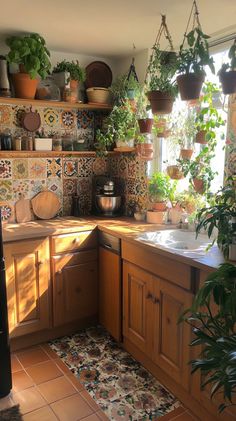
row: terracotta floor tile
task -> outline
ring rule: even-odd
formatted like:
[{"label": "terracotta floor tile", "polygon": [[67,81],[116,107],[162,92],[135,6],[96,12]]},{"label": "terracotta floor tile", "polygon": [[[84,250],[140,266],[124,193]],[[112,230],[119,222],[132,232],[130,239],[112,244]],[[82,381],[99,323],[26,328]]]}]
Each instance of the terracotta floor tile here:
[{"label": "terracotta floor tile", "polygon": [[85,390],[83,386],[79,381],[75,375],[73,374],[70,375],[66,377],[72,382],[72,383],[77,390],[77,391],[81,392]]},{"label": "terracotta floor tile", "polygon": [[13,386],[13,390],[16,392],[18,392],[26,389],[33,386],[34,384],[31,378],[27,375],[25,371],[21,370],[23,371],[19,371],[12,374]]},{"label": "terracotta floor tile", "polygon": [[100,412],[99,410],[96,414],[99,418],[101,421],[109,421],[109,419],[104,412],[100,410]]},{"label": "terracotta floor tile", "polygon": [[70,381],[64,376],[63,376],[39,385],[38,384],[38,388],[40,392],[49,403],[51,403],[64,398],[73,394],[77,393],[76,389],[75,389]]},{"label": "terracotta floor tile", "polygon": [[17,357],[24,368],[49,360],[49,356],[39,347],[35,347],[28,350],[26,350],[23,352],[17,353]]},{"label": "terracotta floor tile", "polygon": [[10,396],[6,396],[8,397],[1,398],[0,401],[0,410],[1,410],[12,407],[15,403],[13,401]]},{"label": "terracotta floor tile", "polygon": [[14,393],[13,394],[13,399],[15,403],[20,405],[20,408],[22,415],[40,408],[46,405],[46,402],[41,395],[38,390],[34,387],[27,389],[20,392]]},{"label": "terracotta floor tile", "polygon": [[95,401],[86,390],[80,393],[80,394],[87,402],[91,407],[95,413],[96,412],[99,411],[101,408],[97,405]]},{"label": "terracotta floor tile", "polygon": [[72,373],[65,363],[59,358],[55,359],[54,361],[63,372],[65,374],[68,376],[72,374]]},{"label": "terracotta floor tile", "polygon": [[63,373],[58,367],[52,360],[31,366],[27,368],[26,367],[26,371],[36,384],[39,384],[54,379],[63,375]]},{"label": "terracotta floor tile", "polygon": [[40,345],[40,346],[46,353],[51,359],[55,359],[59,357],[58,356],[54,350],[53,352],[53,350],[49,345],[45,343],[45,344]]},{"label": "terracotta floor tile", "polygon": [[46,406],[37,410],[24,415],[23,417],[23,421],[58,421],[58,419],[49,406]]},{"label": "terracotta floor tile", "polygon": [[91,408],[84,399],[79,395],[81,394],[77,394],[62,400],[56,402],[50,405],[58,417],[60,421],[77,421],[83,418],[87,417],[93,413],[93,411]]},{"label": "terracotta floor tile", "polygon": [[17,355],[12,354],[11,357],[11,365],[12,371],[13,373],[19,371],[21,371],[23,368],[18,359],[16,356]]}]

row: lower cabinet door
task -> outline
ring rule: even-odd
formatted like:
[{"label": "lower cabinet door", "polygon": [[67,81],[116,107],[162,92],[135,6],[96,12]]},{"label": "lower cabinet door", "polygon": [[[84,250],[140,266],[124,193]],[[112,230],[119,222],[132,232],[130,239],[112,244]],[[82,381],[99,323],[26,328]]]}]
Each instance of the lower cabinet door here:
[{"label": "lower cabinet door", "polygon": [[172,284],[165,280],[154,277],[153,280],[155,301],[154,308],[154,321],[153,325],[154,333],[153,332],[154,344],[152,358],[154,362],[174,380],[188,390],[190,382],[190,369],[189,365],[190,355],[191,328],[185,323],[177,323],[180,315],[186,308],[190,307],[192,300],[192,294]]},{"label": "lower cabinet door", "polygon": [[50,327],[50,294],[49,290],[50,286],[49,243],[47,239],[38,239],[34,240],[27,240],[8,243],[4,244],[4,251],[6,266],[7,293],[8,305],[9,329],[11,338],[21,336],[42,330]]},{"label": "lower cabinet door", "polygon": [[152,318],[152,275],[136,266],[128,262],[124,262],[123,267],[123,295],[124,299],[123,306],[123,334],[128,339],[143,352],[148,354],[151,350],[152,336],[152,327],[153,323]]},{"label": "lower cabinet door", "polygon": [[80,264],[70,264],[70,260],[73,260],[73,255],[66,255],[67,259],[58,259],[53,256],[53,302],[54,322],[54,326],[57,326],[98,315],[98,293],[97,270],[97,261],[93,261]]}]

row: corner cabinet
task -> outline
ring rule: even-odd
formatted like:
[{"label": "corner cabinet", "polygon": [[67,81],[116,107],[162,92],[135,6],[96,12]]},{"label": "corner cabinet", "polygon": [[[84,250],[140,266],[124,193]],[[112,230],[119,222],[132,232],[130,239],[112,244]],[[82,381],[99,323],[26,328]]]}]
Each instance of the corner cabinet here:
[{"label": "corner cabinet", "polygon": [[8,243],[4,244],[4,251],[6,267],[7,293],[10,337],[12,338],[33,333],[50,327],[50,281],[49,248],[49,239],[36,239],[34,240],[27,240]]}]

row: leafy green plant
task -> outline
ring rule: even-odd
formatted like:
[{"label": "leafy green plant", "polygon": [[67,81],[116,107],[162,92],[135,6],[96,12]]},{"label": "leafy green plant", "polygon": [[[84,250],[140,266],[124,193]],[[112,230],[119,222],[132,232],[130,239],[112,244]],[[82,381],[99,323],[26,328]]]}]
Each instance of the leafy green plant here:
[{"label": "leafy green plant", "polygon": [[236,192],[234,179],[230,177],[227,181],[226,185],[216,194],[215,198],[215,202],[212,206],[206,207],[200,210],[197,216],[197,226],[196,230],[197,236],[202,229],[206,230],[209,238],[211,239],[214,228],[218,229],[217,239],[215,237],[212,241],[212,245],[217,241],[217,245],[223,253],[225,258],[228,258],[229,252],[229,246],[232,242],[232,238],[234,234],[232,225],[230,222],[232,217],[236,217]]},{"label": "leafy green plant", "polygon": [[[209,47],[208,42],[209,36],[203,33],[199,25],[193,29],[184,37],[184,41],[180,47],[178,58],[178,73],[183,74],[188,74],[192,72],[198,74],[205,74],[204,66],[208,66],[214,74],[215,71],[214,66],[214,61],[209,52]],[[185,41],[187,42],[187,46],[185,48]]]},{"label": "leafy green plant", "polygon": [[229,63],[224,63],[218,73],[220,75],[228,70],[235,70],[236,68],[236,40],[235,38],[233,45],[230,47],[228,55],[229,61]]},{"label": "leafy green plant", "polygon": [[99,128],[96,132],[96,140],[94,145],[96,150],[97,156],[102,157],[107,154],[107,151],[112,149],[114,142],[112,134],[108,132],[107,133],[103,133]]},{"label": "leafy green plant", "polygon": [[56,64],[53,70],[54,73],[67,72],[70,74],[70,79],[68,80],[76,80],[82,82],[84,82],[86,78],[86,74],[85,69],[80,66],[78,60],[69,62],[69,61],[64,60]]},{"label": "leafy green plant", "polygon": [[193,329],[194,337],[190,345],[193,346],[201,346],[202,349],[198,358],[190,362],[192,366],[192,373],[200,370],[203,375],[202,385],[203,390],[206,385],[211,385],[211,397],[213,397],[219,392],[223,392],[224,399],[218,407],[220,413],[228,406],[232,405],[235,397],[236,389],[236,283],[236,267],[228,263],[224,263],[214,272],[208,276],[203,286],[198,292],[195,297],[191,308],[186,309],[180,320],[188,323]]},{"label": "leafy green plant", "polygon": [[159,91],[164,92],[170,94],[174,98],[178,95],[178,90],[176,82],[174,77],[176,73],[177,67],[177,57],[175,53],[171,51],[169,52],[160,50],[160,44],[154,44],[152,54],[150,58],[147,70],[148,91]]},{"label": "leafy green plant", "polygon": [[197,132],[195,124],[196,114],[196,109],[187,107],[175,113],[172,117],[171,131],[172,135],[171,138],[171,142],[179,145],[181,149],[193,149],[196,133]]},{"label": "leafy green plant", "polygon": [[30,76],[31,79],[35,79],[39,75],[43,79],[45,79],[50,71],[51,67],[50,58],[50,53],[46,46],[46,43],[43,37],[36,33],[35,33],[21,37],[22,36],[12,36],[6,39],[6,43],[10,50],[7,55],[7,59],[9,63],[13,63],[23,65],[25,70]]},{"label": "leafy green plant", "polygon": [[113,96],[114,104],[116,105],[120,105],[125,101],[126,101],[129,96],[129,91],[134,91],[134,96],[136,97],[138,96],[141,89],[141,85],[139,83],[135,78],[133,74],[131,74],[129,80],[127,77],[127,73],[116,78],[116,80],[114,81],[109,89]]},{"label": "leafy green plant", "polygon": [[154,173],[149,181],[149,194],[152,200],[156,202],[162,202],[172,198],[173,201],[173,197],[176,187],[176,183],[171,183],[171,180],[169,176],[161,172],[157,172],[155,173]]}]

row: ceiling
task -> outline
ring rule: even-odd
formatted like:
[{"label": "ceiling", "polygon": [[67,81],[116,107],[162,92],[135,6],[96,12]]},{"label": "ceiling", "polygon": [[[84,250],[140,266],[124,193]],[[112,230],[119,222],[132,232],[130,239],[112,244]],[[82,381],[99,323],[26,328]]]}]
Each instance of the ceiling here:
[{"label": "ceiling", "polygon": [[[46,38],[48,47],[52,50],[101,56],[117,57],[131,54],[133,42],[138,52],[153,45],[161,19],[161,14],[166,14],[168,24],[175,46],[179,45],[186,27],[186,24],[193,0],[55,0],[2,0],[0,18],[0,36],[25,32],[37,32]],[[210,35],[227,31],[236,32],[236,0],[197,0],[200,12],[200,18],[204,32]]]}]

